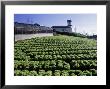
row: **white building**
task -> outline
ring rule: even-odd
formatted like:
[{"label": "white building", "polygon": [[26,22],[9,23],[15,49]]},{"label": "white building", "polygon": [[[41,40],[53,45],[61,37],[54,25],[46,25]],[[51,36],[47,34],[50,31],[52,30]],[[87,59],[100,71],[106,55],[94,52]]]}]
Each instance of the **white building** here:
[{"label": "white building", "polygon": [[71,20],[67,20],[67,26],[52,26],[53,32],[66,32],[71,33],[72,31],[71,25],[72,27],[71,23],[72,21]]}]

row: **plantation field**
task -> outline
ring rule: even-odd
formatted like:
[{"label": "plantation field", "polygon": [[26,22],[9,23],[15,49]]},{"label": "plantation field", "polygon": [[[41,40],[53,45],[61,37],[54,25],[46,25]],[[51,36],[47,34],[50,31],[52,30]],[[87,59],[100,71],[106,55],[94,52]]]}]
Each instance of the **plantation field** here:
[{"label": "plantation field", "polygon": [[14,75],[17,76],[96,76],[97,74],[97,44],[96,40],[84,38],[78,37],[69,36],[65,36],[59,35],[61,36],[38,37],[25,40],[17,41],[15,41],[14,48]]}]

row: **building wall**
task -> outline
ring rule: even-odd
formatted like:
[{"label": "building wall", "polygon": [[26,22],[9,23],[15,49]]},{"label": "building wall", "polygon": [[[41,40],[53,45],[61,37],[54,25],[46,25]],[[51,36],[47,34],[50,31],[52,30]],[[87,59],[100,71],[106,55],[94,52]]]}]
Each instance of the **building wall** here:
[{"label": "building wall", "polygon": [[32,24],[16,23],[14,24],[14,28],[15,32],[14,30],[15,34],[29,34],[42,33],[53,33],[53,29],[49,27],[44,26],[40,26],[39,24],[39,26]]},{"label": "building wall", "polygon": [[72,32],[72,28],[52,28],[56,31],[63,32],[67,32],[71,33]]}]

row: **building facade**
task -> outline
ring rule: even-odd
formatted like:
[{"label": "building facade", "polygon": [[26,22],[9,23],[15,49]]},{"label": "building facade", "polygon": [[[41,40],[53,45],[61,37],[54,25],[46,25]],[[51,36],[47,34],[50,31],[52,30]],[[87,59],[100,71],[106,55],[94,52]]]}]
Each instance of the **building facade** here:
[{"label": "building facade", "polygon": [[72,30],[71,25],[72,27],[71,23],[72,21],[71,20],[67,20],[67,26],[52,26],[53,31],[56,32],[63,32],[72,33]]},{"label": "building facade", "polygon": [[31,24],[21,23],[15,22],[14,25],[14,33],[17,34],[29,34],[42,33],[53,33],[53,29],[51,27],[41,26],[40,25],[36,23],[37,24]]}]

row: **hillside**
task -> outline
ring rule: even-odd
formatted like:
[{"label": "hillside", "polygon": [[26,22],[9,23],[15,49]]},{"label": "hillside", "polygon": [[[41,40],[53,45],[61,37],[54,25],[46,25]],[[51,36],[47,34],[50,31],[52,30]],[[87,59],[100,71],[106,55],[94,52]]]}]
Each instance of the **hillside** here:
[{"label": "hillside", "polygon": [[14,75],[17,76],[96,76],[97,74],[97,44],[96,40],[84,38],[78,37],[68,36],[64,36],[60,35],[60,36],[39,37],[25,40],[17,41],[15,42],[14,49]]}]

